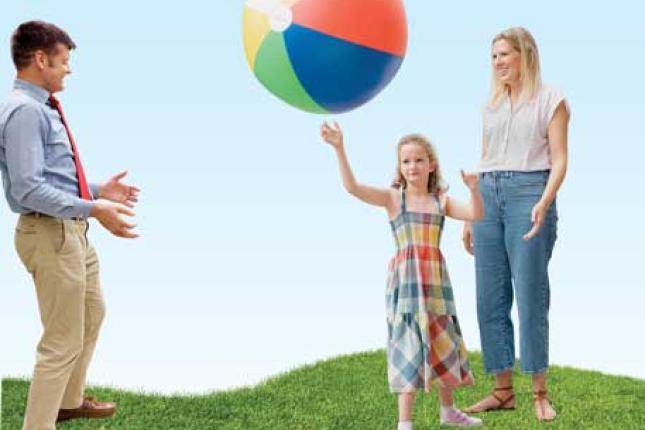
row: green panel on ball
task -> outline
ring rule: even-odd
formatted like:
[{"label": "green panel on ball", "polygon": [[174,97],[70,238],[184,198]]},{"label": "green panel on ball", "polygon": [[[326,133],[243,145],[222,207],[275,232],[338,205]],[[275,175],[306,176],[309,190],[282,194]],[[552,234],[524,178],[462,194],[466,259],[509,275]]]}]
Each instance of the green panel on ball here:
[{"label": "green panel on ball", "polygon": [[281,99],[292,105],[308,112],[326,114],[328,111],[316,103],[308,94],[303,87],[292,69],[282,34],[271,31],[267,36],[263,42],[256,56],[254,72],[257,77],[268,90]]}]

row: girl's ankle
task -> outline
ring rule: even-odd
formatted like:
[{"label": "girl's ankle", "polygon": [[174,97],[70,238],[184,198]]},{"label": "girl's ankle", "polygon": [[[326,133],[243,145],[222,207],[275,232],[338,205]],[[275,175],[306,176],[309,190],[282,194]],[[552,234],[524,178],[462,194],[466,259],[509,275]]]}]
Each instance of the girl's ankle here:
[{"label": "girl's ankle", "polygon": [[413,430],[413,426],[412,421],[399,421],[398,424],[397,430]]}]

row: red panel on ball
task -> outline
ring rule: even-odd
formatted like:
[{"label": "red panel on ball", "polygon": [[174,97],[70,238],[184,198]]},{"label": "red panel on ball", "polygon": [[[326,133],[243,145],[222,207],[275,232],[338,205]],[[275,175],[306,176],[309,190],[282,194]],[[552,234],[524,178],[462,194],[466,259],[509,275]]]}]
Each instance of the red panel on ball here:
[{"label": "red panel on ball", "polygon": [[292,8],[294,23],[328,35],[384,52],[403,57],[407,46],[407,26],[404,8],[401,0],[300,0]]}]

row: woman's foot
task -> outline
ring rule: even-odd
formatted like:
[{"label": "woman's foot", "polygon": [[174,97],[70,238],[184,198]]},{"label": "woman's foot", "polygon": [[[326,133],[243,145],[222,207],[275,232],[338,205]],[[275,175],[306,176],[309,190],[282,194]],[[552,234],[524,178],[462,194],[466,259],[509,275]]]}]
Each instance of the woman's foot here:
[{"label": "woman's foot", "polygon": [[472,417],[457,409],[453,407],[449,407],[445,408],[443,406],[440,415],[440,424],[445,426],[464,427],[477,427],[482,425],[482,420],[477,418]]},{"label": "woman's foot", "polygon": [[547,396],[547,390],[538,390],[534,392],[534,397],[535,413],[538,421],[550,421],[554,420],[556,416],[556,412],[553,408]]},{"label": "woman's foot", "polygon": [[465,409],[465,413],[478,413],[497,410],[511,410],[515,409],[515,397],[512,385],[505,387],[497,387],[487,396],[475,404]]}]

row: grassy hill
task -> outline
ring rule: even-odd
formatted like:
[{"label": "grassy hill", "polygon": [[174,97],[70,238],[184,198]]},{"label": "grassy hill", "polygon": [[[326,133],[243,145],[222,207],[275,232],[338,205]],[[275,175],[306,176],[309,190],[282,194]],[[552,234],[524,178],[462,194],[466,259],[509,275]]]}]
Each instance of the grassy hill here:
[{"label": "grassy hill", "polygon": [[[387,390],[385,354],[382,350],[341,357],[307,366],[270,379],[254,387],[197,396],[163,396],[91,386],[87,391],[102,400],[115,400],[120,404],[116,418],[100,420],[75,420],[58,426],[63,430],[121,429],[130,430],[177,429],[268,430],[394,430],[397,422],[396,398]],[[552,424],[540,424],[534,419],[530,383],[530,378],[518,375],[515,383],[518,399],[516,411],[483,414],[486,429],[621,429],[645,429],[645,381],[553,366],[551,370],[551,398],[560,415]],[[20,429],[28,388],[28,381],[5,378],[2,382],[2,430]],[[482,374],[481,355],[470,354],[477,385],[456,391],[457,406],[466,406],[490,390],[492,380]],[[418,397],[415,412],[415,430],[438,429],[438,400],[435,392]]]}]

